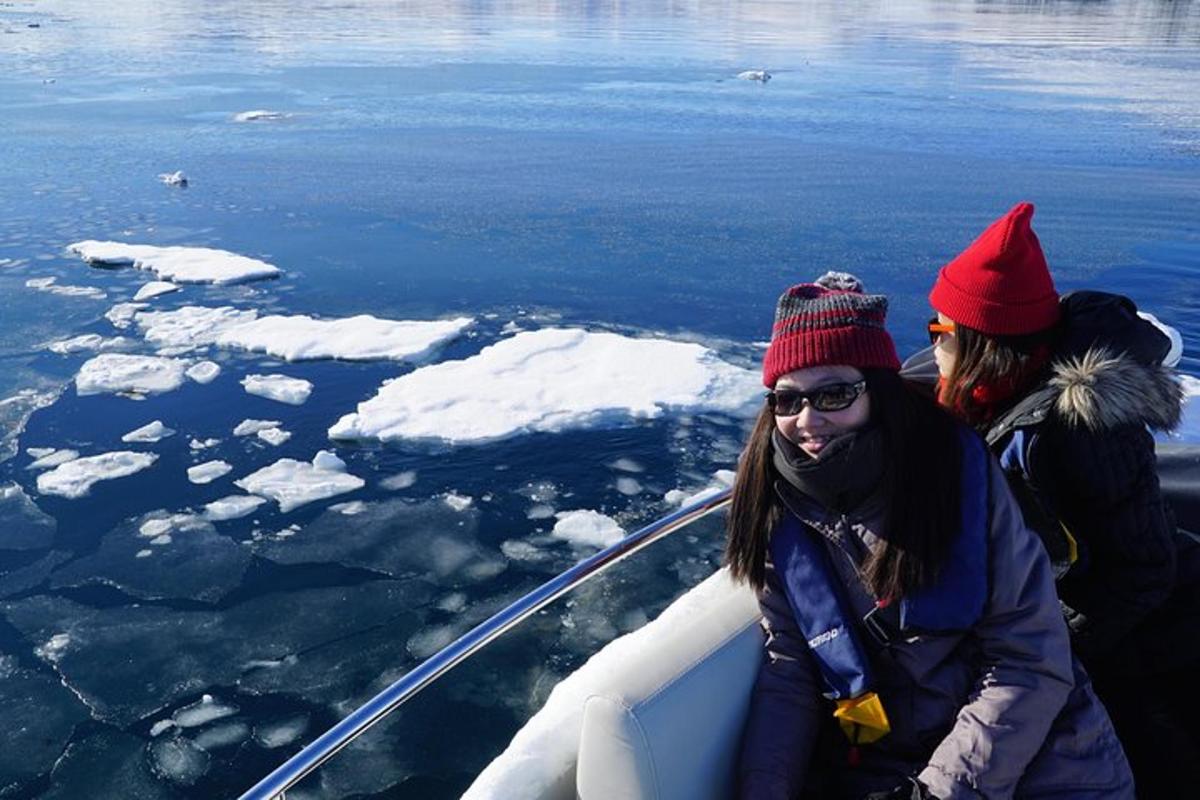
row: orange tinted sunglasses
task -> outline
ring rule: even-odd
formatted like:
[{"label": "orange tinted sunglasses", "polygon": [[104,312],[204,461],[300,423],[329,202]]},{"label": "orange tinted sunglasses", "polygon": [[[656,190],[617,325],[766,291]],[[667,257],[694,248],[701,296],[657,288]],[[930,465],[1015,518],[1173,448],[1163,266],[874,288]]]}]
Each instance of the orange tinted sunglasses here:
[{"label": "orange tinted sunglasses", "polygon": [[956,329],[955,323],[951,322],[945,323],[940,322],[937,316],[933,316],[928,323],[927,328],[931,344],[936,345],[941,335],[946,334],[953,334]]}]

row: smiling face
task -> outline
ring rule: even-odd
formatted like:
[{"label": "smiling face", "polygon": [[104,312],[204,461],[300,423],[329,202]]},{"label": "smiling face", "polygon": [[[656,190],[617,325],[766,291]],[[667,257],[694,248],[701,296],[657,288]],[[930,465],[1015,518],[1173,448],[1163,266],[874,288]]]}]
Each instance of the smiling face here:
[{"label": "smiling face", "polygon": [[[866,424],[870,415],[870,393],[863,393],[848,407],[839,411],[817,411],[807,401],[796,415],[775,417],[775,424],[780,433],[810,456],[816,457],[829,442],[838,436],[857,430]],[[808,392],[836,384],[852,383],[863,380],[863,374],[857,368],[845,365],[812,366],[781,375],[774,386],[775,391],[791,390]]]}]

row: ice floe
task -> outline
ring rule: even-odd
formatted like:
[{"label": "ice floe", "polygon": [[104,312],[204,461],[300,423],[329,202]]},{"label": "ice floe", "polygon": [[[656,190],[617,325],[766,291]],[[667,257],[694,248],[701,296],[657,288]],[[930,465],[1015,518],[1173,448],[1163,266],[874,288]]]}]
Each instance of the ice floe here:
[{"label": "ice floe", "polygon": [[214,380],[221,372],[221,367],[214,362],[205,360],[197,363],[185,370],[185,375],[190,379],[199,384],[207,384]]},{"label": "ice floe", "polygon": [[628,477],[617,478],[616,485],[617,490],[622,494],[628,496],[635,496],[641,493],[643,490],[641,483],[635,479]]},{"label": "ice floe", "polygon": [[234,436],[243,436],[252,435],[264,430],[276,428],[282,425],[282,421],[272,420],[245,419],[236,426],[232,432]]},{"label": "ice floe", "polygon": [[146,311],[134,308],[132,318],[147,341],[161,348],[184,349],[195,349],[215,344],[219,336],[226,330],[257,319],[257,312],[252,310],[242,310],[229,306],[212,307],[187,306],[167,311]]},{"label": "ice floe", "polygon": [[252,374],[242,378],[241,383],[247,393],[284,403],[294,405],[301,405],[307,400],[311,393],[313,386],[311,382],[278,374],[265,375],[257,374]]},{"label": "ice floe", "polygon": [[168,392],[178,388],[183,382],[186,363],[177,359],[153,356],[107,353],[96,356],[83,364],[75,379],[77,394],[81,396],[106,393],[153,394]]},{"label": "ice floe", "polygon": [[292,437],[292,433],[278,428],[269,428],[256,432],[256,437],[274,446],[279,446],[286,442]]},{"label": "ice floe", "polygon": [[204,508],[204,518],[211,521],[222,521],[240,518],[248,515],[267,501],[261,497],[250,495],[230,495],[206,504]]},{"label": "ice floe", "polygon": [[722,362],[712,350],[697,344],[631,337],[571,329],[546,329],[521,333],[488,347],[469,359],[424,367],[384,384],[374,398],[359,404],[355,413],[347,414],[328,430],[334,440],[367,440],[432,439],[455,443],[483,442],[534,431],[556,431],[658,417],[668,410],[749,413],[761,389],[757,373]]},{"label": "ice floe", "polygon": [[756,81],[766,83],[772,78],[772,74],[765,70],[748,70],[738,73],[736,77],[743,80]]},{"label": "ice floe", "polygon": [[386,477],[379,481],[379,486],[384,489],[394,491],[402,490],[410,487],[415,484],[417,477],[417,472],[410,470]]},{"label": "ice floe", "polygon": [[269,110],[257,109],[247,111],[239,112],[233,116],[233,121],[238,122],[272,121],[276,121],[288,118],[290,114],[283,112]]},{"label": "ice floe", "polygon": [[576,545],[602,548],[607,547],[621,540],[626,533],[615,520],[599,512],[592,510],[574,510],[555,513],[556,521],[551,535]]},{"label": "ice floe", "polygon": [[195,484],[207,484],[228,473],[232,470],[232,466],[227,462],[222,460],[213,460],[187,468],[187,474],[189,481]]},{"label": "ice floe", "polygon": [[211,751],[240,744],[250,737],[250,728],[248,724],[237,720],[233,720],[213,726],[197,734],[192,741],[198,747],[206,751]]},{"label": "ice floe", "polygon": [[177,291],[181,288],[177,284],[165,281],[151,281],[141,286],[134,296],[133,301],[138,302],[146,300],[165,294]]},{"label": "ice floe", "polygon": [[382,319],[367,315],[336,319],[315,319],[304,315],[290,316],[265,316],[224,330],[217,337],[217,345],[267,353],[291,361],[325,359],[366,360],[420,360],[449,340],[459,335],[474,323],[473,318],[465,317],[446,320],[424,321],[398,321]]},{"label": "ice floe", "polygon": [[188,179],[182,171],[176,171],[172,173],[161,173],[157,176],[160,182],[166,185],[171,186],[184,187],[188,186]]},{"label": "ice floe", "polygon": [[237,714],[238,710],[237,706],[219,701],[211,695],[204,694],[199,701],[177,710],[172,716],[172,720],[179,728],[189,728],[202,726],[216,720]]},{"label": "ice floe", "polygon": [[39,492],[73,499],[86,495],[97,482],[128,476],[150,467],[158,458],[156,454],[127,451],[117,451],[81,458],[68,462],[38,476],[37,485]]},{"label": "ice floe", "polygon": [[73,243],[67,248],[89,263],[104,266],[127,266],[152,271],[161,279],[181,283],[204,283],[227,284],[275,277],[282,273],[279,268],[266,262],[219,249],[199,247],[171,246],[164,247],[108,241],[87,240]]},{"label": "ice floe", "polygon": [[116,304],[105,313],[106,320],[107,318],[114,327],[121,329],[129,327],[133,322],[136,314],[140,311],[146,308],[148,304],[139,302],[139,303],[128,302]]},{"label": "ice floe", "polygon": [[131,340],[121,336],[106,338],[98,334],[85,334],[53,342],[46,345],[46,349],[59,355],[69,355],[77,352],[110,350],[123,348],[132,344]]},{"label": "ice floe", "polygon": [[56,450],[51,448],[49,452],[45,452],[28,465],[26,469],[33,470],[49,469],[78,459],[80,454],[77,450],[63,448]]},{"label": "ice floe", "polygon": [[633,473],[641,473],[646,470],[640,463],[632,459],[626,457],[622,457],[608,464],[609,468],[619,471]]},{"label": "ice floe", "polygon": [[193,437],[189,442],[189,448],[193,451],[197,451],[210,448],[220,443],[221,439],[209,438],[202,440]]},{"label": "ice floe", "polygon": [[310,720],[306,714],[277,720],[256,724],[253,734],[255,741],[265,748],[272,749],[288,745],[298,740],[306,731]]},{"label": "ice floe", "polygon": [[94,287],[87,287],[57,284],[57,278],[53,277],[29,279],[25,283],[26,287],[53,294],[72,297],[83,297],[91,299],[106,299],[107,293],[102,290]]},{"label": "ice floe", "polygon": [[174,435],[176,431],[166,427],[160,420],[156,420],[121,436],[121,441],[128,443],[153,443]]},{"label": "ice floe", "polygon": [[733,470],[718,470],[713,475],[712,480],[707,487],[698,491],[671,490],[664,495],[664,500],[670,505],[687,506],[708,498],[733,485],[736,476]]},{"label": "ice floe", "polygon": [[365,483],[362,479],[346,472],[346,464],[331,451],[322,450],[308,463],[290,459],[282,459],[235,482],[238,487],[250,493],[270,498],[277,501],[282,512],[287,512],[304,504],[361,488]]},{"label": "ice floe", "polygon": [[175,784],[183,786],[191,786],[205,774],[209,766],[210,756],[186,738],[177,737],[166,739],[162,738],[152,741],[147,750],[151,767],[155,774]]},{"label": "ice floe", "polygon": [[463,496],[452,491],[444,494],[441,498],[445,504],[456,511],[463,511],[470,507],[473,503],[473,499],[468,496]]}]

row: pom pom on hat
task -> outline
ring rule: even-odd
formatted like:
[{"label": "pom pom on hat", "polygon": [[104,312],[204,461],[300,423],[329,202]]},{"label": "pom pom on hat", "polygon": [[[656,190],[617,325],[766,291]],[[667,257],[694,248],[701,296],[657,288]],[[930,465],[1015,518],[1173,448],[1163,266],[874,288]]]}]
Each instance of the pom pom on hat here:
[{"label": "pom pom on hat", "polygon": [[942,268],[929,297],[931,306],[955,322],[989,335],[1016,335],[1032,333],[1053,326],[1059,320],[1059,297],[1054,287],[1040,243],[1031,227],[1034,205],[1022,201],[993,223],[967,248]]}]

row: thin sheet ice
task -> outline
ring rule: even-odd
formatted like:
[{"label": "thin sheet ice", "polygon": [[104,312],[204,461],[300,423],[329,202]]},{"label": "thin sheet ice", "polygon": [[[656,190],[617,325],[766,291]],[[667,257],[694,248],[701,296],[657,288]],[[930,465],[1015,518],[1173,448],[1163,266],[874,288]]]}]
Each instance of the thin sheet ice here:
[{"label": "thin sheet ice", "polygon": [[223,250],[200,247],[170,246],[165,247],[108,241],[85,240],[71,244],[67,248],[89,263],[104,266],[128,266],[153,272],[162,280],[177,283],[201,283],[230,284],[276,277],[283,271],[269,263]]},{"label": "thin sheet ice", "polygon": [[357,412],[343,416],[328,432],[334,440],[436,439],[454,443],[486,442],[532,431],[556,431],[658,417],[666,411],[741,413],[750,410],[760,389],[758,375],[720,360],[712,350],[696,344],[566,329],[546,329],[521,333],[486,348],[469,359],[428,366],[384,384],[375,397],[358,405]]}]

